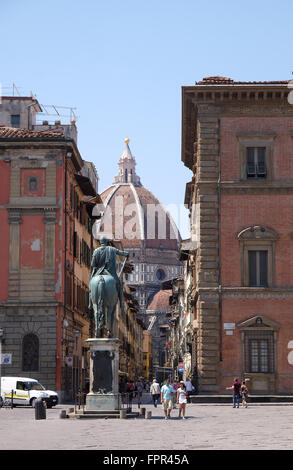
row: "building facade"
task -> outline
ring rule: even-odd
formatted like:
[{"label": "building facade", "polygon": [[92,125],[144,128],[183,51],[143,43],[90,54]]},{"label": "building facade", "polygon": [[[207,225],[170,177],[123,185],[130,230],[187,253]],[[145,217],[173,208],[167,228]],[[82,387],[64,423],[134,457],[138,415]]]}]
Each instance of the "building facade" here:
[{"label": "building facade", "polygon": [[288,101],[288,82],[235,82],[231,79],[220,77],[209,77],[191,86],[182,87],[182,161],[192,172],[192,179],[186,188],[186,201],[190,207],[191,229],[191,240],[197,245],[188,252],[188,257],[193,257],[192,282],[193,287],[192,298],[192,333],[194,340],[193,368],[198,372],[198,392],[203,393],[223,393],[236,377],[249,379],[249,392],[257,394],[281,394],[292,393],[293,385],[292,343],[293,335],[293,290],[291,206],[293,202],[293,147],[292,143],[293,127],[293,108]]},{"label": "building facade", "polygon": [[49,388],[57,391],[61,400],[72,400],[78,390],[83,388],[88,370],[88,359],[84,341],[90,334],[90,321],[88,309],[88,287],[91,253],[95,245],[91,230],[93,201],[100,202],[96,190],[98,186],[91,184],[97,175],[93,170],[90,178],[81,174],[84,164],[76,143],[77,132],[74,122],[66,126],[45,124],[36,126],[36,114],[42,109],[33,97],[2,97],[0,108],[0,170],[1,178],[0,201],[0,216],[2,232],[1,242],[0,295],[0,324],[4,332],[3,352],[11,354],[12,362],[2,366],[2,374],[35,377]]},{"label": "building facade", "polygon": [[[124,283],[123,300],[124,298],[124,308],[122,312],[117,305],[116,314],[116,335],[120,340],[119,372],[121,379],[136,380],[140,377],[144,376],[143,357],[144,324],[138,315],[139,309],[137,301],[134,294],[134,290]],[[126,271],[131,272],[132,266],[128,264]]]},{"label": "building facade", "polygon": [[150,331],[144,329],[143,334],[143,374],[144,378],[148,381],[152,379],[153,379],[153,375],[152,348],[152,335]]}]

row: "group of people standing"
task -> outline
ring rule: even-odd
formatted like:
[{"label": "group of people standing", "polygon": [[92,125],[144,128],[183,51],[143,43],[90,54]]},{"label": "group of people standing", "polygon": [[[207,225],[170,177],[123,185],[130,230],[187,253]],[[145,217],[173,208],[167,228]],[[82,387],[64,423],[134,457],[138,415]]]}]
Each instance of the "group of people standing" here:
[{"label": "group of people standing", "polygon": [[166,420],[170,418],[172,409],[176,407],[175,403],[179,405],[179,419],[182,413],[182,419],[185,419],[186,405],[190,400],[190,396],[194,390],[194,387],[189,379],[186,380],[186,382],[182,381],[175,381],[172,385],[169,378],[167,378],[164,385],[161,388],[159,384],[155,378],[150,388],[150,393],[153,399],[154,406],[157,407],[160,398],[163,406],[165,417]]},{"label": "group of people standing", "polygon": [[[190,403],[190,396],[194,393],[195,389],[189,378],[185,381],[173,381],[172,385],[169,376],[161,387],[155,378],[151,384],[143,379],[120,381],[119,390],[123,397],[127,396],[130,404],[132,403],[134,396],[137,396],[138,406],[139,408],[141,404],[143,391],[150,393],[155,407],[156,408],[161,400],[164,410],[165,420],[170,419],[172,410],[178,405],[179,411],[179,418],[185,419],[186,409],[187,403]],[[248,391],[245,379],[241,383],[238,378],[234,378],[233,385],[225,389],[229,390],[233,390],[233,408],[239,408],[241,397],[242,403],[242,407],[248,407],[247,403]]]},{"label": "group of people standing", "polygon": [[246,380],[242,381],[242,385],[238,380],[238,378],[234,378],[233,386],[225,388],[228,390],[233,390],[233,408],[236,408],[236,404],[238,409],[239,408],[240,398],[241,396],[242,402],[242,407],[248,408],[246,407],[248,407],[247,403],[248,389],[246,385]]}]

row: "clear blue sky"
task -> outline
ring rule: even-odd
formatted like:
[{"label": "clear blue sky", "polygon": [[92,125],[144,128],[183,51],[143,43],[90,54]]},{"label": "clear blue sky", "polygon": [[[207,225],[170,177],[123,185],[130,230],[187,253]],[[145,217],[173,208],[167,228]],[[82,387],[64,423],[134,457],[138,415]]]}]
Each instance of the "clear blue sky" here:
[{"label": "clear blue sky", "polygon": [[100,178],[100,191],[109,186],[118,170],[117,163],[124,146],[124,139],[127,134],[131,140],[130,146],[137,162],[137,171],[144,185],[149,189],[165,204],[183,204],[185,185],[191,178],[191,172],[181,163],[181,85],[191,85],[207,76],[222,75],[238,80],[275,80],[292,78],[292,34],[293,2],[289,0],[263,0],[239,2],[211,0],[207,2],[192,0],[51,0],[47,2],[32,0],[15,0],[9,3],[2,0],[0,8],[1,22],[0,34],[1,54],[1,72],[0,81],[3,87],[15,83],[25,95],[32,90],[41,103],[76,107],[78,116],[79,148],[84,159],[95,162]]}]

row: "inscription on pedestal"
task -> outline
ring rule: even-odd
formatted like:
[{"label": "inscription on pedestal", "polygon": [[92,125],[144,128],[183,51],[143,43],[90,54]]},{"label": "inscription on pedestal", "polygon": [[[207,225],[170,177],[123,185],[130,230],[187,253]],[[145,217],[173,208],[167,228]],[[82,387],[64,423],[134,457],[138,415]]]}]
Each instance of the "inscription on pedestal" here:
[{"label": "inscription on pedestal", "polygon": [[111,351],[92,351],[91,356],[93,363],[93,384],[92,391],[95,393],[111,393],[113,390],[112,386],[113,382],[112,363],[114,359],[114,353]]}]

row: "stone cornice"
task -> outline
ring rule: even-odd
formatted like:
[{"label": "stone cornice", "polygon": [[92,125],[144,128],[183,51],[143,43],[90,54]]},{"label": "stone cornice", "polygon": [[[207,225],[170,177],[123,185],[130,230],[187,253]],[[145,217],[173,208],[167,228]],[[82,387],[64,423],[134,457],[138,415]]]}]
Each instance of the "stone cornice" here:
[{"label": "stone cornice", "polygon": [[274,84],[266,85],[260,84],[226,85],[220,84],[222,85],[210,85],[183,87],[183,92],[187,95],[192,98],[194,104],[211,103],[211,104],[224,105],[228,102],[233,104],[238,102],[263,104],[269,105],[276,102],[288,104],[287,97],[290,90],[287,85],[272,85]]},{"label": "stone cornice", "polygon": [[285,194],[293,192],[293,181],[288,180],[284,181],[276,180],[278,181],[257,181],[253,182],[239,181],[235,181],[227,182],[229,181],[224,181],[220,183],[222,193],[229,194],[278,194],[283,193]]},{"label": "stone cornice", "polygon": [[222,294],[223,298],[250,298],[254,299],[259,298],[271,299],[286,298],[293,298],[293,287],[275,288],[269,288],[247,287],[222,287]]},{"label": "stone cornice", "polygon": [[37,211],[40,212],[56,212],[56,211],[61,208],[56,204],[47,204],[43,203],[37,204],[23,204],[19,203],[21,204],[8,204],[2,207],[8,209],[9,211],[26,212],[28,211],[33,212]]},{"label": "stone cornice", "polygon": [[185,165],[192,170],[194,162],[194,143],[196,140],[196,123],[207,118],[236,117],[275,117],[284,118],[293,116],[293,106],[289,104],[287,97],[290,90],[286,84],[244,83],[240,85],[210,85],[182,86],[182,154],[181,158]]},{"label": "stone cornice", "polygon": [[13,300],[9,300],[5,302],[0,302],[0,308],[3,307],[7,308],[8,307],[54,307],[62,305],[63,304],[55,300],[50,301],[46,300],[42,301],[26,301],[28,302]]}]

